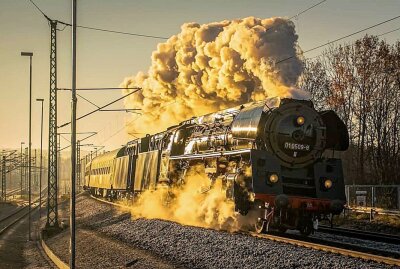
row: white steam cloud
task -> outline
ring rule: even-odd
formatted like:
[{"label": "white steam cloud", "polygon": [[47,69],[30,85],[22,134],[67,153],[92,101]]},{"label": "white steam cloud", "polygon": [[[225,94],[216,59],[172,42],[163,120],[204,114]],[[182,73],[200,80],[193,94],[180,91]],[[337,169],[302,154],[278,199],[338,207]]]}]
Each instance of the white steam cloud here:
[{"label": "white steam cloud", "polygon": [[[160,43],[152,55],[152,63],[147,74],[140,72],[136,76],[127,78],[123,82],[122,87],[143,87],[141,91],[130,96],[125,102],[126,108],[140,108],[142,115],[128,125],[128,132],[145,134],[160,131],[172,125],[189,118],[234,106],[254,100],[261,100],[272,96],[295,97],[304,94],[293,89],[302,71],[302,60],[297,56],[298,48],[294,24],[289,20],[282,18],[259,19],[252,17],[242,19],[205,24],[189,23],[182,25],[180,33],[171,37],[164,43]],[[294,57],[276,65],[274,63],[289,57]]]}]

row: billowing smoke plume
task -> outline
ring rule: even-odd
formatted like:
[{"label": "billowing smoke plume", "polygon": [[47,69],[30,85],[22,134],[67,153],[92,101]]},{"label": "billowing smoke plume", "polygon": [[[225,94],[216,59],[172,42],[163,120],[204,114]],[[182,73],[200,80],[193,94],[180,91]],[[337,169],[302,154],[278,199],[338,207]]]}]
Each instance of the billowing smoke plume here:
[{"label": "billowing smoke plume", "polygon": [[228,230],[232,231],[237,230],[242,226],[241,219],[234,210],[234,202],[226,199],[226,195],[223,187],[222,180],[218,177],[213,184],[204,171],[204,166],[197,165],[190,168],[185,177],[185,184],[173,187],[168,189],[158,186],[156,190],[150,190],[146,191],[140,195],[131,208],[132,218],[162,219],[177,222],[186,225]]},{"label": "billowing smoke plume", "polygon": [[[192,117],[212,112],[252,101],[275,96],[292,96],[297,93],[292,89],[302,71],[302,62],[297,56],[297,36],[292,22],[282,18],[259,19],[252,17],[248,18],[200,25],[196,23],[187,23],[182,26],[180,33],[171,37],[164,43],[160,43],[152,55],[152,64],[147,74],[139,72],[135,77],[126,78],[122,86],[127,88],[136,86],[144,88],[141,92],[132,95],[124,102],[127,108],[142,108],[142,115],[128,126],[128,132],[151,133],[162,130],[174,124]],[[293,58],[275,65],[279,61],[289,57]]]}]

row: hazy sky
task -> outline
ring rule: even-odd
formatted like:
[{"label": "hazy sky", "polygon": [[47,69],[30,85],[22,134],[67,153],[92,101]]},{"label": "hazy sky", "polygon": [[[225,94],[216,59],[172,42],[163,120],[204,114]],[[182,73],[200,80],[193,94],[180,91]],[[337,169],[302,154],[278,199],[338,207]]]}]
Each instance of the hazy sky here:
[{"label": "hazy sky", "polygon": [[[47,147],[48,121],[49,75],[49,27],[47,22],[28,0],[0,0],[0,147],[19,147],[21,141],[28,141],[29,82],[29,58],[19,56],[21,51],[30,51],[34,52],[33,63],[33,100],[37,98],[45,98],[45,122],[44,147]],[[290,17],[320,1],[318,0],[281,0],[243,1],[226,0],[202,1],[120,0],[78,0],[78,24],[87,26],[166,37],[179,33],[181,25],[186,22],[204,23],[251,16],[266,18],[277,16]],[[120,35],[82,29],[78,29],[78,67],[78,88],[91,87],[117,87],[125,77],[147,70],[149,66],[151,53],[162,40]],[[329,0],[294,20],[299,36],[299,45],[305,50],[393,17],[400,15],[400,0]],[[126,113],[118,112],[99,112],[78,122],[78,132],[97,131],[97,135],[87,142],[105,146],[107,150],[114,148],[134,138],[125,134],[123,129]],[[71,82],[71,31],[68,27],[58,33],[58,87],[70,88]],[[71,0],[35,0],[36,4],[51,18],[69,22],[71,17]],[[70,92],[59,92],[58,124],[70,120]],[[79,93],[97,104],[102,105],[121,96],[121,92],[115,92]],[[39,147],[40,129],[40,104],[33,101],[33,147]],[[400,27],[399,19],[368,31],[371,34],[381,34]],[[78,116],[90,111],[95,107],[78,98]],[[400,30],[383,36],[390,44],[400,38]],[[305,55],[311,57],[322,53],[321,49]],[[362,33],[345,41],[349,42],[366,34]],[[123,108],[122,102],[114,104],[113,108]],[[68,141],[62,139],[62,146],[68,145]],[[69,126],[60,131],[69,132]]]}]

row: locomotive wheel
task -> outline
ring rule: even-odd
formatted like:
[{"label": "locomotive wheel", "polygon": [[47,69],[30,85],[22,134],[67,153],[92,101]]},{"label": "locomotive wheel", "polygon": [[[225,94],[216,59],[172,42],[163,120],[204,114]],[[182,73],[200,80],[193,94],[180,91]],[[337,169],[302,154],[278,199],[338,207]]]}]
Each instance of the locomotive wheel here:
[{"label": "locomotive wheel", "polygon": [[311,220],[305,219],[307,220],[303,220],[303,223],[300,225],[299,230],[301,234],[301,235],[305,236],[309,236],[313,231],[313,225]]},{"label": "locomotive wheel", "polygon": [[282,226],[279,226],[278,230],[280,231],[278,232],[285,233],[287,230],[287,228]]},{"label": "locomotive wheel", "polygon": [[254,225],[254,231],[259,234],[268,232],[269,228],[269,222],[267,222],[264,218],[263,220],[265,213],[264,204],[262,201],[258,200],[257,199],[254,203],[254,210],[255,208],[257,215],[256,213],[257,218],[256,222]]},{"label": "locomotive wheel", "polygon": [[254,225],[254,231],[259,234],[266,233],[268,232],[268,226],[269,226],[267,222],[263,220],[257,220],[257,221]]}]

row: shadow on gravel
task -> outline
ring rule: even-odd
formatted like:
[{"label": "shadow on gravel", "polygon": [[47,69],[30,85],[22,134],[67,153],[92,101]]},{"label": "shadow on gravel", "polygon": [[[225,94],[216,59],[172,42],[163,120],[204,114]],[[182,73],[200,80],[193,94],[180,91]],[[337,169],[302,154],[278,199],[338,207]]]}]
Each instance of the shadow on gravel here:
[{"label": "shadow on gravel", "polygon": [[[114,214],[113,213],[111,209],[106,215],[108,215],[106,219],[94,222],[90,220],[92,219],[90,218],[86,218],[88,219],[83,218],[81,223],[79,224],[83,227],[87,228],[96,229],[106,227],[111,225],[116,224],[125,220],[129,220],[131,216],[130,215],[129,213],[125,213],[112,218],[109,218],[110,214]],[[100,218],[104,214],[99,214],[94,217],[102,219]]]}]

